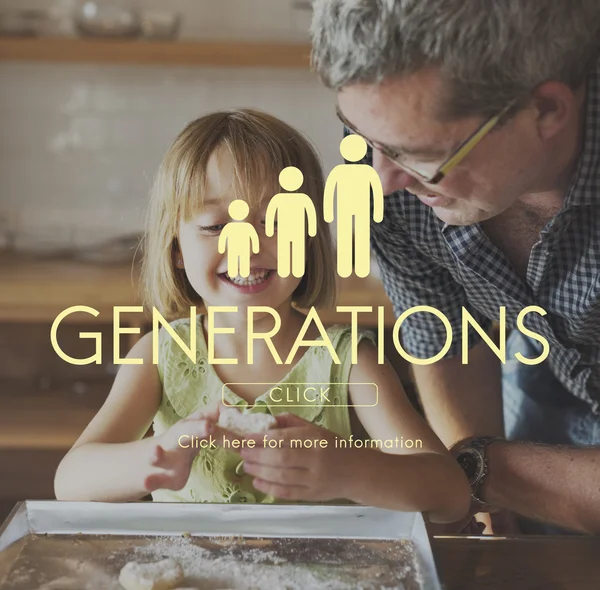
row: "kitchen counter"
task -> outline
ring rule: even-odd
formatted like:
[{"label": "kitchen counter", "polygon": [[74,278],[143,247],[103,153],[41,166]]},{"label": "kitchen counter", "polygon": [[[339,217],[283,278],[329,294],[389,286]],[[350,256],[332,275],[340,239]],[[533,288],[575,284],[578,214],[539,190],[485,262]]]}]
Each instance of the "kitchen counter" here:
[{"label": "kitchen counter", "polygon": [[[492,536],[482,537],[460,536],[446,536],[431,538],[432,551],[443,590],[598,590],[600,586],[600,569],[597,562],[600,551],[600,537],[570,536],[520,536],[508,537]],[[4,518],[1,514],[0,526]]]},{"label": "kitchen counter", "polygon": [[[127,561],[131,547],[127,540],[139,539],[134,545],[148,549],[148,554],[178,559],[190,578],[201,575],[192,565],[199,556],[187,546],[188,542],[179,543],[171,538],[168,555],[164,543],[156,542],[155,533],[179,536],[183,530],[195,536],[215,535],[270,538],[279,536],[287,529],[292,537],[316,538],[326,536],[334,539],[351,536],[368,551],[368,540],[374,537],[411,539],[423,553],[425,572],[431,568],[423,521],[419,516],[356,506],[219,505],[213,504],[133,502],[129,503],[26,502],[19,505],[4,524],[0,518],[0,544],[27,537],[37,549],[32,555],[46,555],[49,559],[38,563],[41,572],[71,573],[72,564],[64,570],[51,569],[51,556],[59,557],[66,550],[75,563],[90,563],[90,570],[80,569],[82,575],[90,575],[99,570],[109,575],[116,573],[111,557],[117,549]],[[600,553],[600,536],[463,536],[433,536],[429,541],[441,585],[444,590],[597,590],[600,584],[598,560]],[[19,550],[11,552],[10,547],[0,560],[0,580],[16,561]],[[240,540],[238,559],[248,550],[255,553],[259,550]],[[367,570],[375,564],[362,561],[356,571],[357,579]],[[60,539],[44,541],[46,533],[59,533]],[[345,564],[353,552],[340,558],[340,565]],[[115,537],[96,537],[107,532]],[[81,535],[92,535],[87,542]],[[311,557],[303,551],[302,557]],[[343,549],[343,541],[337,548]]]},{"label": "kitchen counter", "polygon": [[445,590],[598,590],[600,586],[600,537],[578,536],[553,536],[477,537],[460,536],[456,537],[435,537],[432,541],[432,548],[439,574]]}]

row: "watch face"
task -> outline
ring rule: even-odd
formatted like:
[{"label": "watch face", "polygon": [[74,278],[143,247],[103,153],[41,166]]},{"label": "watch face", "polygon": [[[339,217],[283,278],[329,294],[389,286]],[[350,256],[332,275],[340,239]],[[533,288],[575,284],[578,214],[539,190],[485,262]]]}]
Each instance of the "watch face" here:
[{"label": "watch face", "polygon": [[471,485],[477,484],[482,475],[483,469],[483,463],[482,458],[476,450],[472,449],[463,449],[457,457],[457,461],[464,471]]}]

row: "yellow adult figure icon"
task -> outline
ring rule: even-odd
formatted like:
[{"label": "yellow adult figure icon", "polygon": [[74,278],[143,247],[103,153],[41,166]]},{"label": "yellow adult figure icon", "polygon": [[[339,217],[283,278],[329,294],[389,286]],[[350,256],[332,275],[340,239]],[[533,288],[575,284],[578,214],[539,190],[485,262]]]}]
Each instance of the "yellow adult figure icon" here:
[{"label": "yellow adult figure icon", "polygon": [[[367,164],[340,164],[331,171],[326,182],[324,197],[324,218],[327,223],[332,223],[335,217],[337,221],[337,260],[338,274],[345,278],[352,274],[353,258],[356,276],[367,277],[370,271],[370,222],[371,204],[370,200],[371,188],[373,195],[373,221],[380,223],[383,218],[384,198],[380,178],[374,169]],[[367,152],[367,144],[360,135],[348,135],[340,143],[340,153],[346,161],[357,162],[364,158]],[[337,196],[334,216],[334,191]]]},{"label": "yellow adult figure icon", "polygon": [[227,223],[220,234],[218,244],[218,252],[222,254],[227,250],[228,273],[230,277],[239,276],[246,279],[250,273],[250,265],[251,253],[259,253],[259,237],[253,225],[243,221],[249,214],[249,206],[244,200],[236,199],[229,204],[228,211],[230,216],[234,221]]},{"label": "yellow adult figure icon", "polygon": [[317,230],[317,221],[316,210],[310,197],[303,193],[294,192],[302,186],[304,179],[302,172],[294,166],[289,166],[282,170],[279,176],[279,183],[283,189],[291,192],[279,193],[272,197],[267,208],[265,225],[267,236],[273,236],[275,231],[275,223],[277,219],[277,241],[278,275],[284,278],[290,276],[290,270],[295,278],[303,277],[305,270],[306,236],[306,222],[308,222],[308,235],[315,237]]}]

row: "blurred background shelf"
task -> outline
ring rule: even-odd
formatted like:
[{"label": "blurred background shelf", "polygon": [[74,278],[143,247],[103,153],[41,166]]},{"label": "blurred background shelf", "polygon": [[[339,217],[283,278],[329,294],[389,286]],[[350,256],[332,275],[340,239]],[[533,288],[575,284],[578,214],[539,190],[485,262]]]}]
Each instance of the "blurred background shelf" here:
[{"label": "blurred background shelf", "polygon": [[[94,308],[100,312],[98,320],[112,323],[113,306],[139,305],[136,271],[131,264],[107,265],[92,264],[70,260],[37,258],[16,254],[0,253],[0,321],[11,322],[52,322],[60,312],[72,306],[83,305]],[[92,315],[77,313],[71,319],[87,322],[97,320]]]},{"label": "blurred background shelf", "polygon": [[110,383],[78,385],[83,388],[79,393],[69,386],[57,387],[43,391],[15,382],[1,382],[0,388],[0,451],[66,451],[71,447],[104,402],[110,388]]},{"label": "blurred background shelf", "polygon": [[[140,305],[140,297],[137,270],[130,264],[109,265],[89,264],[71,260],[29,258],[17,255],[0,253],[0,322],[52,322],[60,312],[74,305],[84,305],[100,311],[98,318],[84,313],[74,314],[69,321],[83,322],[112,323],[114,306],[129,306]],[[352,276],[345,279],[338,279],[338,289],[337,306],[371,306],[373,311],[359,314],[359,323],[363,326],[377,326],[377,306],[385,307],[385,326],[391,327],[395,320],[392,306],[379,279],[374,276],[363,278]],[[350,313],[337,313],[335,308],[320,310],[319,315],[325,324],[350,323]],[[142,313],[131,313],[122,315],[122,323],[142,328],[149,319]]]},{"label": "blurred background shelf", "polygon": [[6,517],[16,502],[25,498],[40,499],[54,499],[53,483],[56,470],[61,460],[85,428],[102,404],[110,388],[110,382],[81,385],[79,393],[67,384],[42,391],[30,385],[19,382],[0,381],[0,522]]},{"label": "blurred background shelf", "polygon": [[62,38],[8,38],[0,38],[0,61],[27,61],[159,65],[188,65],[234,67],[308,68],[310,61],[310,45],[302,43],[293,44],[266,42],[187,41],[160,42],[156,41]]}]

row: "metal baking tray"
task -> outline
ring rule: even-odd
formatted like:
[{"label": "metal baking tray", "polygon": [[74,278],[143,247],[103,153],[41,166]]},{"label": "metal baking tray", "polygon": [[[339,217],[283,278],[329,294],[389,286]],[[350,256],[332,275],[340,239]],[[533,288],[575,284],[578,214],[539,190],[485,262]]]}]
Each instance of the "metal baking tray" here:
[{"label": "metal baking tray", "polygon": [[18,504],[0,529],[0,590],[119,590],[118,573],[127,561],[152,562],[171,557],[180,562],[186,575],[186,585],[205,590],[228,588],[239,590],[352,589],[441,590],[423,519],[419,513],[404,513],[359,506],[303,505],[260,505],[145,503],[110,504],[43,501],[26,501]]}]

